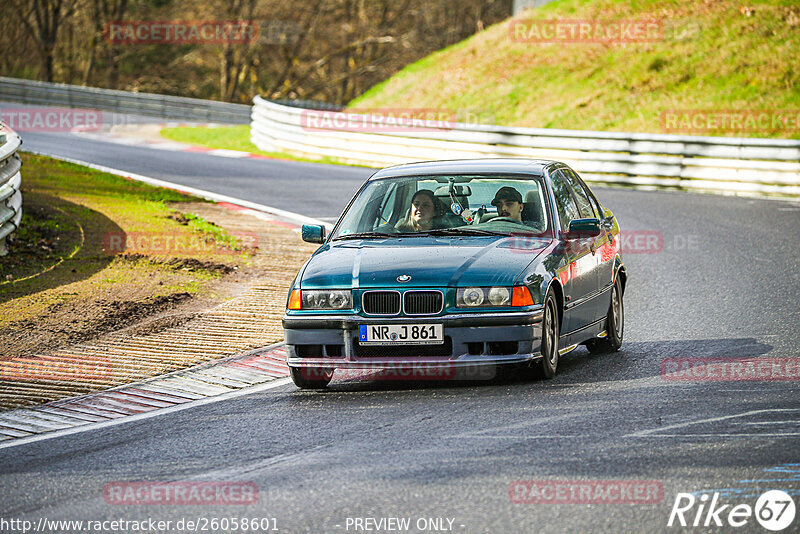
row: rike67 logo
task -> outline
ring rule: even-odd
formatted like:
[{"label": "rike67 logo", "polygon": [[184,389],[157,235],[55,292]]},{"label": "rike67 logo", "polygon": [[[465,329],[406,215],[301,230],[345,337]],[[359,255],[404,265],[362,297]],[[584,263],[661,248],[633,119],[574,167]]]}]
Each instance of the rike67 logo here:
[{"label": "rike67 logo", "polygon": [[704,493],[698,497],[689,493],[677,493],[667,524],[668,527],[721,527],[725,526],[737,528],[752,524],[753,517],[764,529],[775,532],[782,531],[793,524],[796,512],[795,503],[789,494],[780,490],[768,490],[757,498],[754,507],[747,503],[731,504],[720,504],[719,493],[715,492],[711,495]]}]

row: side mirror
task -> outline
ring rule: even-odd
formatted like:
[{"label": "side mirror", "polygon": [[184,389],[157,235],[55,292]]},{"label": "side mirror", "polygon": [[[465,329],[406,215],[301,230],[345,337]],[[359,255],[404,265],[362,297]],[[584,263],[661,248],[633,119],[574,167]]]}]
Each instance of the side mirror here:
[{"label": "side mirror", "polygon": [[596,218],[588,218],[584,219],[575,219],[570,222],[568,231],[564,238],[568,240],[590,238],[599,236],[602,232],[600,225],[600,220]]},{"label": "side mirror", "polygon": [[303,240],[307,242],[311,243],[322,244],[325,240],[325,227],[318,225],[303,225],[301,231],[301,235]]}]

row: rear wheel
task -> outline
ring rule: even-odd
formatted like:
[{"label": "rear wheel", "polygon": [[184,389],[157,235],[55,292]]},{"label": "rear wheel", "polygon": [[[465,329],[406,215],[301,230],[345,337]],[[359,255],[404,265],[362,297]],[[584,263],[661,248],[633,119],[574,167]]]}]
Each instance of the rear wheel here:
[{"label": "rear wheel", "polygon": [[624,310],[621,283],[618,276],[612,290],[611,301],[607,315],[606,322],[606,337],[589,340],[585,345],[591,353],[596,354],[614,352],[618,351],[622,344],[624,332]]},{"label": "rear wheel", "polygon": [[291,367],[290,372],[291,378],[295,385],[301,389],[325,389],[332,380],[334,369],[321,367]]},{"label": "rear wheel", "polygon": [[560,328],[557,304],[551,292],[545,299],[544,313],[542,325],[542,336],[541,349],[542,357],[540,361],[534,368],[538,375],[548,379],[554,377],[556,373],[559,355],[558,344],[560,332]]}]

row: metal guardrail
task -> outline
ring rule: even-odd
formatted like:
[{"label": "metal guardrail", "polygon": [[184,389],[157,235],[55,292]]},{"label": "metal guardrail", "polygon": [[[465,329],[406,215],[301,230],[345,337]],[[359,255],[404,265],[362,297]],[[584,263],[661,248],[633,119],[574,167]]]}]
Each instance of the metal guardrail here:
[{"label": "metal guardrail", "polygon": [[0,77],[0,100],[28,104],[104,110],[119,113],[141,115],[164,119],[239,124],[247,124],[250,120],[250,106],[246,105],[147,93],[140,93],[43,82],[12,78]]},{"label": "metal guardrail", "polygon": [[[459,123],[409,125],[390,127],[379,117],[371,116],[350,120],[351,113],[341,112],[326,104],[311,106],[305,101],[271,102],[256,96],[253,106],[171,96],[101,89],[0,77],[0,99],[24,103],[81,107],[150,116],[166,119],[251,124],[251,140],[262,150],[287,152],[309,157],[331,156],[348,162],[379,167],[415,161],[481,157],[518,157],[556,159],[572,165],[588,181],[645,187],[699,190],[726,193],[800,197],[800,141],[790,140],[620,133],[508,127]],[[335,128],[324,124],[338,122],[360,125],[356,128]]]},{"label": "metal guardrail", "polygon": [[290,99],[269,100],[271,102],[292,107],[317,110],[340,111],[344,110],[344,106],[327,102],[310,100]]},{"label": "metal guardrail", "polygon": [[15,133],[0,123],[0,256],[8,253],[6,245],[7,238],[18,229],[22,216],[21,175],[20,170],[22,163],[17,151],[22,143],[21,138]]},{"label": "metal guardrail", "polygon": [[[348,162],[378,167],[416,161],[468,158],[513,157],[553,159],[570,164],[588,181],[651,188],[667,188],[708,191],[720,193],[800,197],[800,141],[791,140],[625,133],[527,128],[457,123],[415,123],[392,128],[384,118],[326,111],[315,111],[282,105],[256,97],[252,108],[251,141],[262,150],[287,152],[307,157],[334,157]],[[349,125],[343,129],[330,126],[337,124]]]}]

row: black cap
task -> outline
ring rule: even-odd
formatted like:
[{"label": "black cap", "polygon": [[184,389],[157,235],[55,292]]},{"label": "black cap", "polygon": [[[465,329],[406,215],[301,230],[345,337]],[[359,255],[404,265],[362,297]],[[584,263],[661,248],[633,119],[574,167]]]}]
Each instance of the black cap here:
[{"label": "black cap", "polygon": [[504,186],[499,189],[491,203],[491,204],[498,207],[500,200],[510,200],[522,203],[522,194],[512,187],[508,186]]}]

